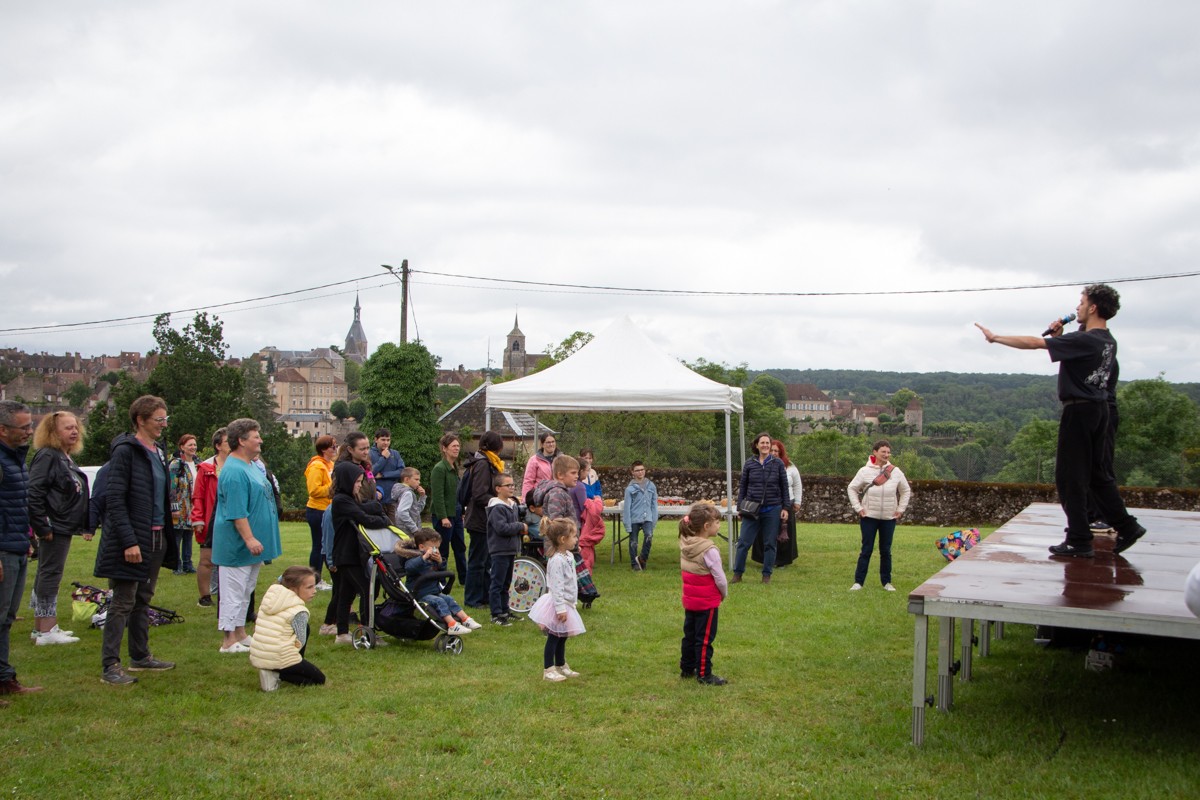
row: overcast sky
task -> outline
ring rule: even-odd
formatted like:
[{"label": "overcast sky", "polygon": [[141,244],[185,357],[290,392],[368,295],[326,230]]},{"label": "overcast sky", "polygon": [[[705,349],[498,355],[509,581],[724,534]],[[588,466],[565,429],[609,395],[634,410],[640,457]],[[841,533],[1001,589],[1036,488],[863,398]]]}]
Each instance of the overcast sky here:
[{"label": "overcast sky", "polygon": [[[1051,318],[1074,310],[1082,283],[1200,271],[1200,4],[1185,2],[595,2],[379,3],[236,2],[0,3],[0,347],[92,354],[151,348],[151,321],[18,333],[12,328],[86,322],[238,301],[359,278],[365,330],[373,346],[399,336],[400,290],[379,266],[409,260],[413,273],[411,328],[447,366],[478,367],[498,358],[516,310],[532,351],[581,329],[598,333],[624,313],[674,356],[767,367],[1054,373],[1046,355],[987,345],[972,323],[979,320],[999,333],[1039,334]],[[1194,326],[1200,276],[1117,284],[1125,307],[1111,325],[1120,342],[1121,377],[1200,381],[1200,342]],[[352,318],[354,283],[219,311],[232,354],[342,344]],[[878,292],[874,297],[712,297],[609,294],[450,278],[445,274],[643,289],[769,292]],[[905,290],[986,289],[1064,283],[1058,288],[906,295]]]}]

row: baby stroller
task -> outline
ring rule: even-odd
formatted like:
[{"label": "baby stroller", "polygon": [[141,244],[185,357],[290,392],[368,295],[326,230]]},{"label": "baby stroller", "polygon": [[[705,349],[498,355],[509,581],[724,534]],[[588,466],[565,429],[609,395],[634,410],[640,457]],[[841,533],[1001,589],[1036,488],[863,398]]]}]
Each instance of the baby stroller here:
[{"label": "baby stroller", "polygon": [[[522,554],[514,560],[513,575],[509,598],[509,609],[515,613],[527,614],[539,597],[547,591],[547,582],[545,569],[546,563],[541,539],[531,539],[527,537],[522,543]],[[579,600],[585,609],[590,608],[593,601],[600,596],[592,578],[591,573],[583,563],[581,557],[576,553],[575,558]]]},{"label": "baby stroller", "polygon": [[[416,600],[416,590],[432,582],[441,582],[441,592],[449,591],[453,583],[453,573],[446,571],[429,572],[421,576],[411,588],[407,584],[404,565],[406,558],[418,554],[414,548],[409,556],[394,551],[397,543],[412,542],[400,528],[369,529],[359,526],[359,543],[367,560],[369,603],[369,619],[356,627],[352,637],[354,649],[374,649],[377,645],[377,630],[402,640],[427,641],[431,639],[437,652],[458,655],[462,650],[462,638],[449,633],[442,619]],[[377,586],[382,588],[382,603],[374,603]]]}]

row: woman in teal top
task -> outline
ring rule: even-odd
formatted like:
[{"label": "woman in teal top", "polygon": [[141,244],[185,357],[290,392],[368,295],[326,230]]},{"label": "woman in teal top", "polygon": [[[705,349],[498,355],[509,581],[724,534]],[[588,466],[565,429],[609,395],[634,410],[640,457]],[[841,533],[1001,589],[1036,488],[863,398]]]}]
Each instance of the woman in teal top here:
[{"label": "woman in teal top", "polygon": [[265,473],[252,463],[260,455],[262,442],[258,423],[251,419],[238,419],[229,424],[227,431],[230,453],[218,479],[216,512],[214,525],[212,562],[219,566],[220,597],[218,627],[223,633],[222,653],[243,653],[249,651],[250,642],[245,632],[245,619],[262,563],[281,556],[281,543],[273,489]]}]

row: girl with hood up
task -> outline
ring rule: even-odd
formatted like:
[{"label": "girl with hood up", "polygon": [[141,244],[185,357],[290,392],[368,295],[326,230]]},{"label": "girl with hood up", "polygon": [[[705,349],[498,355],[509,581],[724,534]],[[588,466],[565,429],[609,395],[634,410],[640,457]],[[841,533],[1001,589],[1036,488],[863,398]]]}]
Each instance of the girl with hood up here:
[{"label": "girl with hood up", "polygon": [[361,559],[357,528],[360,524],[366,528],[387,528],[390,523],[377,499],[364,502],[358,500],[366,475],[362,467],[353,461],[339,461],[333,469],[333,497],[331,503],[331,515],[334,528],[334,535],[332,568],[335,586],[336,618],[337,634],[334,644],[349,644],[351,640],[349,633],[349,617],[351,604],[356,593],[360,598],[360,621],[367,618],[367,603],[371,602],[368,589],[365,567]]}]

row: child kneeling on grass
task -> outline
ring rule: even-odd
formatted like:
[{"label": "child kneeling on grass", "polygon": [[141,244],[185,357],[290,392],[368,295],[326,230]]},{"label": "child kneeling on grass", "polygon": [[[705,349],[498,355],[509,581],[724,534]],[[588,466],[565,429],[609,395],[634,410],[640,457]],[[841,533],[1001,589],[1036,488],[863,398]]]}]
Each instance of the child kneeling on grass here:
[{"label": "child kneeling on grass", "polygon": [[720,550],[712,540],[719,530],[720,514],[714,505],[707,503],[695,503],[679,523],[681,576],[682,580],[682,603],[685,610],[684,635],[681,644],[680,678],[696,678],[701,684],[724,686],[728,681],[712,672],[713,641],[717,633],[718,621],[718,607],[728,594],[728,584],[722,565]]},{"label": "child kneeling on grass", "polygon": [[[416,599],[429,605],[434,612],[442,618],[450,634],[460,636],[483,627],[467,615],[451,595],[441,593],[439,581],[431,581],[416,589]],[[439,548],[441,537],[439,533],[429,528],[422,528],[412,537],[421,554],[405,561],[405,569],[411,585],[415,585],[420,576],[443,564]]]},{"label": "child kneeling on grass", "polygon": [[557,682],[581,674],[572,670],[565,661],[565,644],[568,637],[584,633],[586,629],[575,606],[578,598],[578,584],[573,553],[577,540],[577,530],[573,519],[559,518],[542,522],[541,531],[544,541],[544,553],[548,558],[546,569],[548,593],[538,597],[528,616],[548,635],[544,653],[544,679]]},{"label": "child kneeling on grass", "polygon": [[291,566],[284,571],[278,582],[269,587],[263,597],[249,654],[250,663],[259,670],[261,688],[265,691],[275,691],[281,680],[296,685],[323,685],[327,680],[319,668],[304,659],[309,632],[309,613],[305,604],[315,596],[317,573],[309,566]]}]

